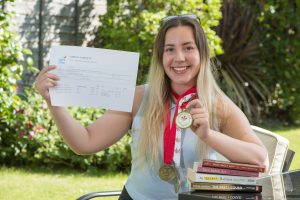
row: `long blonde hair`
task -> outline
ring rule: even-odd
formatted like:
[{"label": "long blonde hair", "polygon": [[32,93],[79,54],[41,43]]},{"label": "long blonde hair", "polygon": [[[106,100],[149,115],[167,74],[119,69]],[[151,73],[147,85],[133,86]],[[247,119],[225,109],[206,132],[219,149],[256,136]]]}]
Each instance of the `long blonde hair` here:
[{"label": "long blonde hair", "polygon": [[[217,85],[212,73],[210,59],[208,43],[203,29],[197,20],[184,17],[177,17],[166,22],[162,25],[159,32],[156,37],[154,46],[153,53],[149,75],[149,90],[145,95],[145,100],[143,116],[141,123],[138,150],[138,160],[146,159],[150,163],[152,160],[156,166],[158,166],[159,156],[159,152],[161,144],[161,139],[164,132],[162,126],[166,114],[165,111],[165,106],[167,102],[171,101],[171,91],[170,80],[164,71],[162,60],[164,50],[165,36],[168,30],[173,27],[184,26],[188,26],[192,28],[195,41],[199,51],[200,57],[200,69],[197,80],[197,93],[200,100],[207,109],[208,109],[210,118],[210,127],[214,127],[213,120],[216,116],[216,110],[214,106],[216,102],[217,96],[221,96],[222,92]],[[199,150],[202,159],[208,156],[208,145],[199,139]]]}]

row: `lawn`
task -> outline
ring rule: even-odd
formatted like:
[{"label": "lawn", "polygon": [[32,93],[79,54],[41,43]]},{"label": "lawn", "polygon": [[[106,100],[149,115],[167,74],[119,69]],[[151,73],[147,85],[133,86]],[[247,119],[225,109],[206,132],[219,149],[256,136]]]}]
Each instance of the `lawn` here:
[{"label": "lawn", "polygon": [[[122,188],[126,180],[127,174],[113,174],[105,172],[91,173],[80,172],[71,170],[55,170],[31,168],[14,168],[0,167],[0,200],[13,200],[17,199],[32,200],[36,200],[40,199],[47,200],[66,200],[71,199],[73,200],[86,193],[97,191],[108,191]],[[270,130],[283,136],[289,139],[290,143],[290,148],[296,152],[294,159],[291,166],[291,170],[299,168],[300,164],[300,128],[282,128],[284,127],[275,128],[265,127]],[[117,199],[117,197],[112,197],[110,198],[104,198],[108,200]]]},{"label": "lawn", "polygon": [[[113,174],[105,173],[93,174],[81,173],[77,171],[67,170],[27,169],[0,167],[0,200],[17,200],[15,199],[34,200],[74,200],[82,195],[90,192],[103,191],[108,191],[122,189],[126,179],[127,175],[123,174]],[[117,197],[104,198],[110,200],[117,199]]]}]

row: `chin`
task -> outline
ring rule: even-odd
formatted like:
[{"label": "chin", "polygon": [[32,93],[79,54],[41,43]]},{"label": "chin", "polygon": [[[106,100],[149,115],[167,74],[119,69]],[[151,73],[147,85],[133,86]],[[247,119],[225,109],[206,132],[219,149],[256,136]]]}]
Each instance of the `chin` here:
[{"label": "chin", "polygon": [[176,79],[178,80],[172,81],[172,84],[180,86],[188,86],[192,87],[192,86],[196,85],[196,81],[188,80],[180,80]]}]

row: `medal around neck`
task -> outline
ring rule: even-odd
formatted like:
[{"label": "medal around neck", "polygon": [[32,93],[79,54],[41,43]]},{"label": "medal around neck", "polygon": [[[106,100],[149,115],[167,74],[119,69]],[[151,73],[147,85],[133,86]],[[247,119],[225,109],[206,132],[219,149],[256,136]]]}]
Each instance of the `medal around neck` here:
[{"label": "medal around neck", "polygon": [[176,120],[176,125],[180,128],[184,129],[189,127],[191,126],[193,121],[192,116],[186,109],[184,110],[177,115]]},{"label": "medal around neck", "polygon": [[164,180],[165,181],[169,181],[175,178],[176,176],[176,170],[174,166],[173,165],[165,164],[164,165],[160,167],[159,171],[159,175],[160,179]]}]

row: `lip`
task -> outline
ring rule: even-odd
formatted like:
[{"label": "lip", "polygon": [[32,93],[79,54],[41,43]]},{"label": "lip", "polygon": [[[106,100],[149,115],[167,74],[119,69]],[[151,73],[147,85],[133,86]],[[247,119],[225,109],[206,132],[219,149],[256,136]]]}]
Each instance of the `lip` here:
[{"label": "lip", "polygon": [[186,72],[191,66],[190,65],[187,65],[183,66],[171,66],[171,69],[177,74],[182,74]]}]

